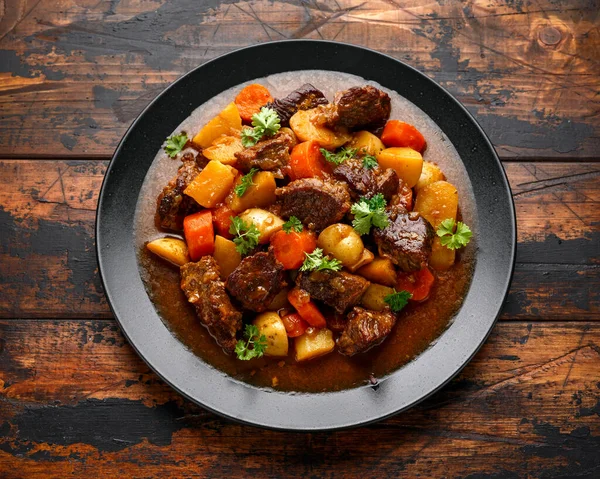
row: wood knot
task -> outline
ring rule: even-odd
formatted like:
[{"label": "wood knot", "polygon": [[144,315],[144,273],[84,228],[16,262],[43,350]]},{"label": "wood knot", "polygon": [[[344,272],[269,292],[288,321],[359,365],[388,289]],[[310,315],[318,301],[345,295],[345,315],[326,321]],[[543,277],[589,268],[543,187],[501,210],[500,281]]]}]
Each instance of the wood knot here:
[{"label": "wood knot", "polygon": [[546,26],[540,30],[538,34],[538,38],[542,45],[549,47],[554,47],[560,43],[563,37],[562,32],[554,26]]}]

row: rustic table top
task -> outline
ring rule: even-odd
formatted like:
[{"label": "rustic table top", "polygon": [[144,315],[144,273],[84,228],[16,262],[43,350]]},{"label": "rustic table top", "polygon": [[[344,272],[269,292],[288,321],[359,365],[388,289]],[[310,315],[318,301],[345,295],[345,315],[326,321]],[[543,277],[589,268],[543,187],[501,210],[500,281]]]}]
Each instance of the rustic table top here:
[{"label": "rustic table top", "polygon": [[[481,478],[556,477],[600,477],[600,17],[598,0],[469,1],[307,1],[83,0],[0,0],[0,472],[1,477],[335,477],[458,477]],[[518,250],[515,277],[501,317],[487,343],[461,374],[444,389],[415,408],[383,422],[355,430],[309,434],[266,431],[224,420],[183,399],[155,376],[122,337],[103,294],[94,251],[94,217],[100,186],[112,153],[129,124],[152,98],[182,73],[218,55],[251,44],[287,38],[328,39],[368,46],[411,64],[452,92],[474,115],[491,138],[509,177],[518,216]]]}]

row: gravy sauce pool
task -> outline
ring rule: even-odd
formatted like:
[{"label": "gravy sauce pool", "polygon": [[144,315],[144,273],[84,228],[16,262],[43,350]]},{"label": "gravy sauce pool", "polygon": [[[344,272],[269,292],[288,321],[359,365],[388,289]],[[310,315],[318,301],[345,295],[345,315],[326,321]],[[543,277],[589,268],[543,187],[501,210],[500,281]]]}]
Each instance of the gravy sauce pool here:
[{"label": "gravy sauce pool", "polygon": [[134,236],[140,273],[150,297],[164,322],[180,341],[211,366],[239,380],[260,387],[271,387],[283,391],[314,392],[333,391],[370,384],[370,378],[381,379],[411,360],[433,343],[450,323],[460,306],[471,280],[476,248],[477,226],[472,188],[466,172],[458,154],[448,138],[422,110],[395,92],[360,77],[338,72],[316,70],[282,73],[241,84],[220,94],[199,107],[177,127],[174,133],[185,131],[190,137],[234,99],[237,94],[246,84],[259,83],[267,87],[274,98],[283,97],[306,82],[323,91],[330,102],[336,92],[354,86],[370,84],[388,93],[393,101],[390,119],[398,119],[414,125],[424,136],[427,142],[424,160],[437,163],[448,179],[459,190],[459,206],[463,221],[470,225],[474,233],[472,242],[457,255],[457,263],[449,271],[438,273],[428,301],[420,304],[411,303],[400,313],[398,321],[392,332],[384,342],[365,353],[349,358],[335,352],[305,363],[295,363],[292,343],[287,358],[261,358],[250,361],[241,361],[224,353],[197,318],[179,286],[180,278],[178,269],[148,252],[144,243],[165,235],[176,236],[170,232],[161,232],[155,225],[156,199],[163,188],[175,175],[181,162],[168,157],[161,148],[146,176],[136,207],[136,225]]}]

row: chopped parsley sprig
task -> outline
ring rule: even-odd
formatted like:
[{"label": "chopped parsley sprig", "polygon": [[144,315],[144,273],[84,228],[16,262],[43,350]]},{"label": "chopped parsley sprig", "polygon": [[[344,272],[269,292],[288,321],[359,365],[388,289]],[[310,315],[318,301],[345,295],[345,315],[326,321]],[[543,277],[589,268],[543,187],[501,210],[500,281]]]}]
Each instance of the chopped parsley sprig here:
[{"label": "chopped parsley sprig", "polygon": [[405,290],[399,291],[394,290],[394,292],[384,297],[384,302],[388,304],[393,312],[398,312],[404,308],[408,304],[408,300],[412,297],[412,294]]},{"label": "chopped parsley sprig", "polygon": [[236,249],[240,254],[245,255],[254,249],[258,244],[260,233],[259,231],[253,223],[247,224],[239,217],[234,217],[230,217],[231,225],[229,230],[230,234],[235,235],[233,241],[236,246]]},{"label": "chopped parsley sprig", "polygon": [[285,233],[289,233],[293,231],[299,233],[303,231],[303,226],[301,222],[298,218],[294,216],[290,216],[289,220],[288,221],[284,223],[282,227]]},{"label": "chopped parsley sprig", "polygon": [[362,158],[363,167],[369,170],[374,168],[378,166],[378,163],[375,156],[371,155],[367,155]]},{"label": "chopped parsley sprig", "polygon": [[253,181],[253,177],[259,170],[255,168],[251,168],[249,172],[241,177],[240,183],[236,186],[235,186],[234,190],[235,194],[239,197],[243,196],[246,191],[250,186],[254,185]]},{"label": "chopped parsley sprig", "polygon": [[437,234],[440,238],[441,244],[452,250],[458,249],[464,247],[469,243],[472,236],[472,232],[468,226],[460,221],[456,223],[454,219],[450,218],[442,221],[437,231]]},{"label": "chopped parsley sprig", "polygon": [[175,158],[183,149],[187,143],[188,139],[187,134],[184,132],[178,135],[173,135],[167,138],[164,150],[171,158]]},{"label": "chopped parsley sprig", "polygon": [[345,160],[353,158],[357,151],[356,149],[343,147],[339,152],[335,153],[329,151],[323,148],[319,148],[321,153],[327,161],[337,166],[341,165]]},{"label": "chopped parsley sprig", "polygon": [[370,198],[361,198],[359,202],[353,204],[351,208],[351,212],[355,217],[352,224],[356,232],[361,235],[368,234],[373,226],[383,229],[389,225],[389,218],[387,212],[385,211],[386,201],[383,195],[380,193]]},{"label": "chopped parsley sprig", "polygon": [[280,123],[280,119],[276,111],[270,108],[262,107],[259,113],[254,114],[252,117],[252,122],[253,128],[247,127],[243,129],[241,139],[242,145],[245,147],[250,147],[254,145],[265,136],[273,136],[278,132],[281,126]]},{"label": "chopped parsley sprig", "polygon": [[244,339],[238,340],[234,350],[239,360],[249,360],[254,358],[263,356],[264,353],[267,347],[267,339],[265,335],[261,335],[258,326],[247,324],[244,331]]},{"label": "chopped parsley sprig", "polygon": [[342,262],[334,258],[330,259],[328,256],[324,256],[322,248],[317,248],[311,253],[305,253],[305,258],[304,262],[300,268],[300,271],[316,271],[329,270],[338,271],[342,268]]}]

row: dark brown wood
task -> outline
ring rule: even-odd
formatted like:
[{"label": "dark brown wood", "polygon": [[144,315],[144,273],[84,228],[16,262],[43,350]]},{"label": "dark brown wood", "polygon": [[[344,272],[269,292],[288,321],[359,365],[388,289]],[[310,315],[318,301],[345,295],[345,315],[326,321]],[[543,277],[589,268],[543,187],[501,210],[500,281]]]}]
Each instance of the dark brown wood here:
[{"label": "dark brown wood", "polygon": [[[0,269],[6,276],[0,283],[0,317],[8,318],[61,317],[112,317],[103,294],[95,257],[94,237],[95,206],[107,162],[48,160],[43,162],[32,160],[2,160],[0,164],[0,228],[6,232],[0,243]],[[519,228],[518,262],[512,287],[502,318],[529,320],[600,320],[600,267],[597,260],[600,231],[597,220],[600,207],[600,163],[517,163],[507,162],[505,166],[513,189]]]},{"label": "dark brown wood", "polygon": [[160,2],[136,0],[122,2],[37,1],[9,1],[0,25],[0,155],[11,158],[16,155],[53,157],[110,155],[134,117],[162,89],[186,71],[221,54],[251,44],[287,38],[320,38],[364,45],[406,61],[448,88],[475,114],[503,158],[592,158],[600,151],[599,99],[600,76],[598,18],[600,10],[597,0],[455,2],[359,1],[324,2],[292,0],[274,3],[268,0],[199,2],[195,0]]},{"label": "dark brown wood", "polygon": [[0,408],[0,469],[6,478],[39,477],[192,477],[361,477],[370,478],[393,477],[520,477],[525,469],[531,477],[594,477],[600,465],[600,377],[600,323],[499,323],[483,348],[460,375],[443,390],[410,411],[383,422],[360,429],[330,433],[307,434],[274,432],[238,425],[219,418],[182,399],[154,375],[125,342],[113,321],[0,321],[2,343],[0,383],[4,405]]}]

